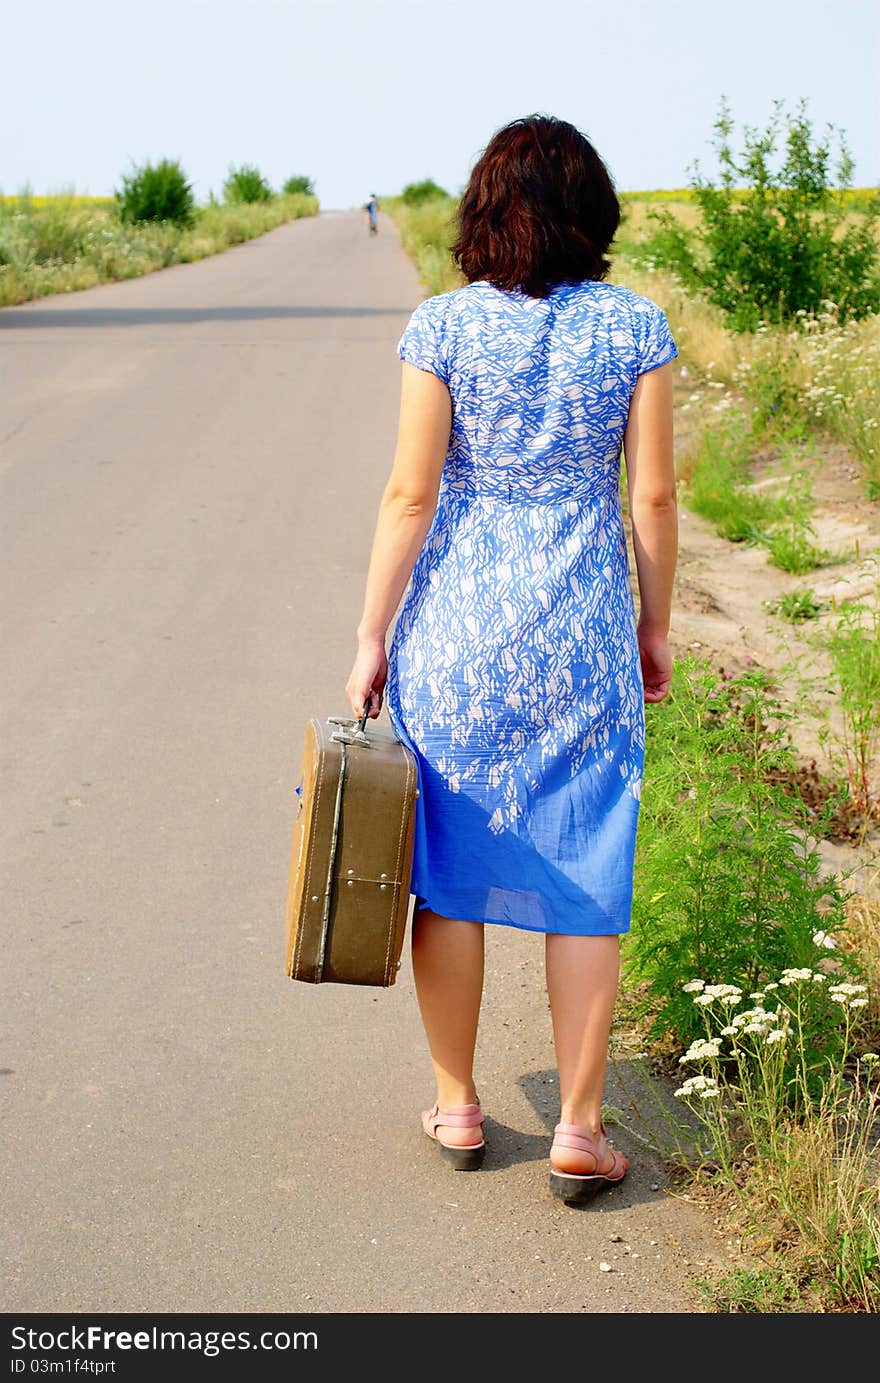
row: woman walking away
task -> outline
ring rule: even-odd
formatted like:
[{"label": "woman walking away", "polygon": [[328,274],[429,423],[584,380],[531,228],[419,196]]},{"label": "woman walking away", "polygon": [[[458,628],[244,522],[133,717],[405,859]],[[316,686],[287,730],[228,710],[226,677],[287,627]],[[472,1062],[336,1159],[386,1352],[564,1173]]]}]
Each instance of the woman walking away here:
[{"label": "woman walking away", "polygon": [[[394,731],[416,754],[420,777],[413,882],[416,904],[412,943],[415,984],[437,1081],[436,1103],[422,1115],[423,1128],[454,1168],[477,1168],[485,1149],[473,1063],[482,991],[486,923],[545,933],[547,982],[559,1076],[561,1116],[550,1151],[550,1190],[571,1202],[625,1177],[628,1160],[609,1144],[601,1113],[609,1034],[618,981],[620,935],[630,927],[634,856],[644,755],[644,704],[666,697],[673,669],[667,639],[677,543],[670,362],[678,355],[664,312],[646,297],[604,281],[621,210],[609,174],[590,142],[569,123],[534,115],[500,129],[476,164],[461,203],[454,255],[467,284],[422,302],[414,312],[397,349],[404,363],[397,453],[380,508],[348,696],[355,712],[377,716],[385,695]],[[621,446],[624,451],[639,597],[636,621],[619,493]],[[387,657],[386,633],[409,582]]]}]

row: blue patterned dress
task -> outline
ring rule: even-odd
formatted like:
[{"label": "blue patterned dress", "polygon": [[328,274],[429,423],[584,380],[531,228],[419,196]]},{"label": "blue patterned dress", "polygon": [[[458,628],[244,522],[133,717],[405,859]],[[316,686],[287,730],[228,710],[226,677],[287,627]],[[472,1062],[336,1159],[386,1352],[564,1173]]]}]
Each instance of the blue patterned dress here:
[{"label": "blue patterned dress", "polygon": [[412,888],[420,905],[448,917],[575,935],[623,933],[630,925],[634,858],[644,753],[643,686],[619,489],[622,438],[637,377],[678,355],[665,315],[655,303],[618,285],[587,281],[559,285],[545,301],[480,282],[428,299],[416,308],[398,346],[399,357],[445,381],[453,402],[453,425],[436,512],[401,608],[390,648],[386,703],[394,730],[416,753],[420,778]]}]

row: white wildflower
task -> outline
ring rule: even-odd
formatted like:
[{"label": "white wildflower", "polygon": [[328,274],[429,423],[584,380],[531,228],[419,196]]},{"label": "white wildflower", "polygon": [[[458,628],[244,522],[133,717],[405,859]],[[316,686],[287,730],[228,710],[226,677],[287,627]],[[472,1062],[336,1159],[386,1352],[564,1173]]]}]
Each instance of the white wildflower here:
[{"label": "white wildflower", "polygon": [[817,930],[812,937],[813,943],[818,947],[828,949],[837,949],[837,944],[833,937],[821,930]]},{"label": "white wildflower", "polygon": [[717,1058],[722,1043],[720,1037],[704,1040],[695,1040],[685,1054],[679,1058],[679,1065],[692,1061],[696,1061]]},{"label": "white wildflower", "polygon": [[728,1037],[735,1036],[737,1032],[736,1027],[732,1026],[728,1026],[721,1029],[721,1034]]},{"label": "white wildflower", "polygon": [[713,1078],[700,1075],[690,1078],[674,1092],[675,1097],[686,1098],[694,1094],[698,1094],[702,1096],[702,1092],[708,1089],[713,1089],[717,1087],[717,1081]]},{"label": "white wildflower", "polygon": [[765,995],[763,991],[758,991],[750,993],[749,997],[756,1002],[759,1003],[763,1002]]},{"label": "white wildflower", "polygon": [[732,1026],[736,1029],[752,1022],[769,1022],[770,1016],[763,1007],[757,1007],[752,1009],[743,1011],[732,1018]]},{"label": "white wildflower", "polygon": [[813,970],[805,968],[790,968],[783,971],[780,980],[780,984],[784,986],[790,986],[804,981],[808,981],[812,979]]},{"label": "white wildflower", "polygon": [[866,1007],[868,1004],[867,998],[853,998],[849,1000],[849,1009],[858,1009]]},{"label": "white wildflower", "polygon": [[710,1099],[719,1097],[720,1092],[717,1086],[713,1087],[708,1087],[699,1092],[699,1098],[704,1101]]},{"label": "white wildflower", "polygon": [[864,1065],[872,1066],[880,1062],[880,1055],[874,1052],[863,1053],[860,1059]]},{"label": "white wildflower", "polygon": [[695,996],[694,1002],[703,1006],[707,1006],[716,1001],[726,1005],[734,1006],[740,1002],[742,997],[742,990],[736,986],[725,984],[706,985],[701,994]]},{"label": "white wildflower", "polygon": [[705,982],[699,979],[695,979],[687,983],[682,986],[684,993],[697,993],[702,991],[705,987]]},{"label": "white wildflower", "polygon": [[771,1031],[765,1038],[765,1045],[771,1045],[785,1040],[787,1034],[785,1029],[778,1028]]}]

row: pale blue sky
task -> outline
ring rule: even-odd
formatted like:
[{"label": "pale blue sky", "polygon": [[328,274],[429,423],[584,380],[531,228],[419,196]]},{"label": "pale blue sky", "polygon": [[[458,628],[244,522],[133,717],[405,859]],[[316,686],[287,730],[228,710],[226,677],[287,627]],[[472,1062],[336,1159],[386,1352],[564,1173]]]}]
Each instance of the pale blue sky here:
[{"label": "pale blue sky", "polygon": [[275,185],[293,171],[310,174],[325,207],[360,205],[371,190],[388,194],[426,175],[457,192],[491,133],[508,120],[540,109],[572,121],[592,139],[621,189],[684,186],[694,157],[712,169],[711,128],[722,92],[729,97],[737,124],[765,124],[774,98],[806,99],[818,127],[829,121],[846,129],[860,185],[874,184],[880,175],[876,81],[880,9],[876,0],[490,0],[113,0],[8,5],[0,29],[0,189],[14,193],[27,181],[39,193],[69,185],[95,194],[110,192],[133,158],[180,157],[201,198],[220,190],[229,162],[256,162]]}]

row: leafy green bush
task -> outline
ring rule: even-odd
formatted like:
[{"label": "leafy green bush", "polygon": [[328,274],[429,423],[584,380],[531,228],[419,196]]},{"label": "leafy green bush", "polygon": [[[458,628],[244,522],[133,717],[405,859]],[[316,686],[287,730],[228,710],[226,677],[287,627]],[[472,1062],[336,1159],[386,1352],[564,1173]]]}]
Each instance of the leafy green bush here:
[{"label": "leafy green bush", "polygon": [[134,169],[130,176],[123,176],[121,188],[115,194],[121,220],[128,223],[165,222],[184,227],[193,224],[195,209],[192,188],[178,161],[163,160],[157,164],[147,163]]},{"label": "leafy green bush", "polygon": [[402,201],[409,206],[416,206],[432,200],[448,198],[449,194],[434,181],[430,178],[405,186],[401,194]]},{"label": "leafy green bush", "polygon": [[[691,656],[678,663],[668,700],[647,709],[646,773],[639,828],[632,934],[627,944],[626,963],[629,976],[649,983],[654,1035],[673,1034],[683,1043],[700,1034],[700,1016],[681,985],[695,976],[709,983],[721,978],[748,993],[786,968],[816,963],[815,932],[835,933],[843,928],[845,898],[837,877],[821,878],[821,857],[808,838],[821,835],[796,787],[796,756],[786,732],[787,715],[780,708],[765,674],[757,668],[727,679]],[[844,972],[850,961],[837,950],[838,964]]]},{"label": "leafy green bush", "polygon": [[288,178],[285,182],[282,190],[285,195],[303,194],[308,195],[314,195],[314,184],[312,179],[303,175],[295,175]]},{"label": "leafy green bush", "polygon": [[231,167],[223,188],[225,201],[229,203],[255,203],[269,201],[273,194],[270,186],[257,167],[252,165],[242,165],[238,167]]},{"label": "leafy green bush", "polygon": [[[648,213],[657,228],[647,247],[655,261],[673,268],[688,287],[701,291],[727,313],[733,329],[752,332],[765,320],[788,321],[800,313],[818,313],[829,300],[838,308],[841,320],[864,317],[880,309],[880,266],[875,228],[880,211],[880,195],[869,200],[861,212],[843,195],[850,183],[853,163],[841,131],[837,133],[836,186],[831,180],[833,126],[823,140],[815,138],[804,100],[790,115],[778,100],[766,130],[745,129],[743,154],[735,155],[730,142],[734,126],[728,103],[723,100],[715,125],[715,147],[721,170],[720,187],[702,176],[697,162],[691,184],[700,213],[700,227],[692,234],[666,208]],[[781,133],[785,148],[780,167],[774,166]]]}]

